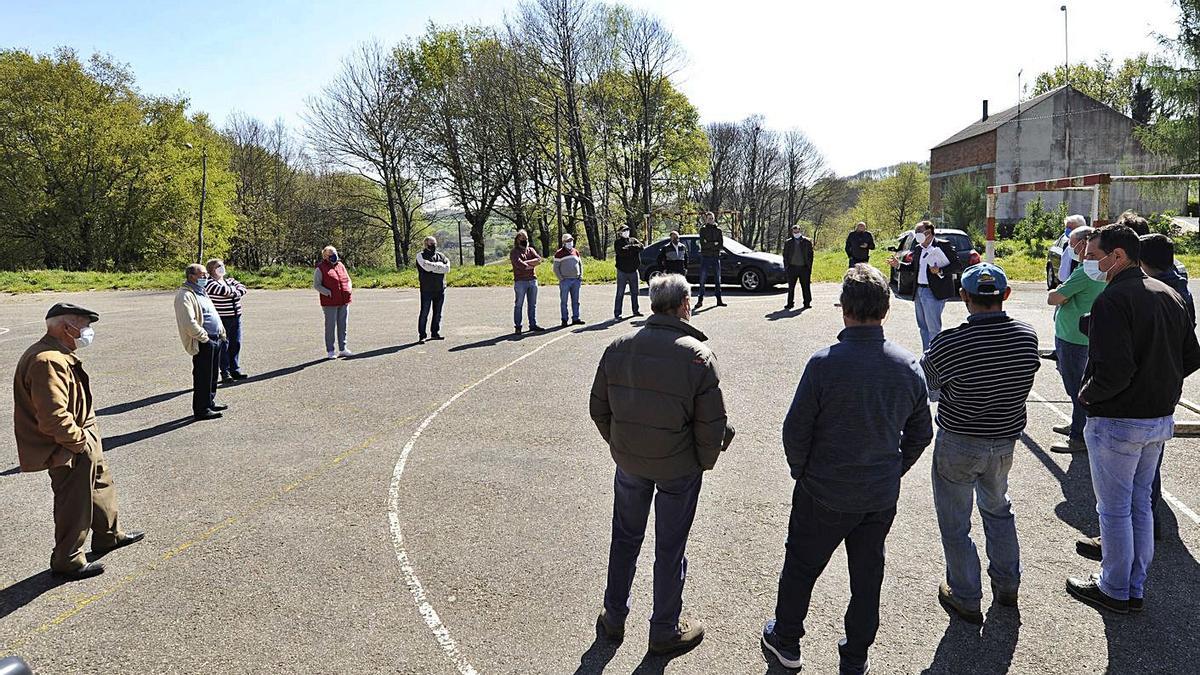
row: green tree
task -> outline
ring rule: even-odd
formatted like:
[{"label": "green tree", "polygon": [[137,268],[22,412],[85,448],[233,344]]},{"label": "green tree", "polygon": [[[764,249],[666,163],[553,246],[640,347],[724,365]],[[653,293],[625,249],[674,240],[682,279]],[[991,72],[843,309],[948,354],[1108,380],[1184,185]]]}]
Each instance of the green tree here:
[{"label": "green tree", "polygon": [[1026,214],[1016,225],[1014,229],[1014,237],[1023,241],[1031,254],[1040,252],[1044,241],[1058,236],[1062,231],[1064,221],[1068,214],[1068,205],[1064,199],[1056,208],[1050,210],[1046,209],[1041,195],[1026,204]]},{"label": "green tree", "polygon": [[959,175],[951,179],[942,198],[944,224],[949,227],[963,230],[971,234],[973,240],[978,241],[981,228],[986,222],[986,186],[980,178],[972,179],[965,175]]},{"label": "green tree", "polygon": [[929,206],[928,174],[917,163],[906,163],[898,166],[894,175],[875,181],[865,182],[861,187],[856,205],[852,211],[854,221],[864,221],[880,235],[893,235],[910,228],[918,219],[926,217]]},{"label": "green tree", "polygon": [[1066,66],[1058,66],[1051,71],[1041,73],[1036,79],[1029,97],[1035,97],[1067,84],[1087,95],[1143,123],[1151,122],[1154,110],[1153,95],[1151,85],[1151,68],[1148,55],[1143,53],[1135,57],[1125,59],[1118,68],[1109,55],[1103,53],[1092,65],[1082,62],[1071,65],[1069,71]]},{"label": "green tree", "polygon": [[199,151],[208,150],[208,196],[205,206],[206,241],[211,252],[223,253],[235,224],[229,205],[232,194],[226,145],[204,116],[186,117],[186,99],[147,96],[139,93],[128,69],[98,54],[83,64],[73,51],[63,48],[50,55],[33,55],[22,50],[0,50],[0,234],[8,244],[4,266],[37,266],[76,270],[141,268],[180,264],[195,255],[201,175]]},{"label": "green tree", "polygon": [[1180,12],[1177,22],[1178,33],[1174,36],[1159,35],[1160,42],[1167,50],[1167,54],[1154,60],[1150,69],[1150,82],[1159,102],[1159,116],[1151,126],[1139,130],[1139,137],[1148,149],[1172,159],[1169,172],[1200,172],[1200,0],[1175,0]]}]

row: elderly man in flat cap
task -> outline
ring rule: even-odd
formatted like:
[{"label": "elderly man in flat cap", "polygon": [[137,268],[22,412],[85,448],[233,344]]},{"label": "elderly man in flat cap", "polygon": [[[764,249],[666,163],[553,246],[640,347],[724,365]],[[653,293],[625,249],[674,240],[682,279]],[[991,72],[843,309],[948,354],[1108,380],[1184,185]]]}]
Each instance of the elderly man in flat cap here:
[{"label": "elderly man in flat cap", "polygon": [[102,562],[88,562],[82,549],[91,529],[93,554],[100,555],[141,540],[145,534],[137,531],[122,532],[118,525],[116,492],[102,449],[88,376],[75,352],[90,345],[95,337],[90,324],[100,319],[98,313],[67,303],[58,303],[47,312],[47,334],[25,351],[17,366],[14,382],[14,427],[21,470],[28,472],[47,470],[54,496],[55,545],[50,562],[52,573],[72,580],[100,575],[104,570]]}]

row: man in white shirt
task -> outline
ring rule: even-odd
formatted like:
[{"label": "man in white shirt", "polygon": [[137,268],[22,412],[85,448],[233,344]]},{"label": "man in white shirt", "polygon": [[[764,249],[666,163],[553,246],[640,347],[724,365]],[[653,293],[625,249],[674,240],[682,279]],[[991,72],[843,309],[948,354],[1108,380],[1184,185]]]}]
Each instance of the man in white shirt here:
[{"label": "man in white shirt", "polygon": [[1086,226],[1086,219],[1081,215],[1076,214],[1068,216],[1064,220],[1065,235],[1068,237],[1064,244],[1057,275],[1059,283],[1065,283],[1070,276],[1074,269],[1077,261],[1071,256],[1070,234],[1076,227]]},{"label": "man in white shirt", "polygon": [[936,238],[933,223],[924,220],[914,227],[915,242],[910,250],[911,256],[907,262],[902,262],[894,256],[888,262],[894,269],[916,265],[916,287],[913,299],[916,317],[921,336],[923,351],[927,350],[933,337],[941,332],[941,318],[945,302],[957,293],[954,282],[954,275],[962,269],[957,252],[949,241]]}]

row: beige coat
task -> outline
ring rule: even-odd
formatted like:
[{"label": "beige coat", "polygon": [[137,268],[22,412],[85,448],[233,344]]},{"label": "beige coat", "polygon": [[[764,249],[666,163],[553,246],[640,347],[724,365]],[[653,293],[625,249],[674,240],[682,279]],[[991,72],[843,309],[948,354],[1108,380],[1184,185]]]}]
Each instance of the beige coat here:
[{"label": "beige coat", "polygon": [[96,456],[101,453],[101,442],[95,416],[88,378],[79,359],[56,339],[47,335],[29,348],[19,360],[14,379],[14,428],[20,466],[23,471],[37,471],[70,465],[75,456],[93,451]]},{"label": "beige coat", "polygon": [[[190,355],[194,356],[199,353],[199,344],[208,342],[209,338],[203,327],[203,313],[200,300],[195,291],[185,285],[180,288],[174,299],[174,306],[178,329],[184,349]],[[225,330],[222,324],[220,336],[224,339],[225,335]]]}]

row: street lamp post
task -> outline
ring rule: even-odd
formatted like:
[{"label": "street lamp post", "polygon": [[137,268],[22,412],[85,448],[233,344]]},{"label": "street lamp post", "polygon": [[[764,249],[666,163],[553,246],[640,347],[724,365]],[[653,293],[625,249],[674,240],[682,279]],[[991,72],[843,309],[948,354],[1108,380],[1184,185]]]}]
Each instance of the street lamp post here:
[{"label": "street lamp post", "polygon": [[[202,164],[202,185],[200,203],[198,233],[198,244],[196,261],[199,265],[203,263],[204,235],[204,209],[206,198],[207,155],[207,150],[205,146],[202,150],[201,162]],[[190,143],[184,143],[185,147],[192,150],[194,146]]]},{"label": "street lamp post", "polygon": [[462,232],[462,219],[461,217],[457,219],[458,231],[458,244],[460,263],[460,267],[462,267],[464,263],[463,259]]},{"label": "street lamp post", "polygon": [[1067,5],[1063,4],[1059,9],[1063,12],[1064,20],[1064,58],[1065,72],[1067,83],[1070,83],[1069,56],[1068,25],[1068,14]]},{"label": "street lamp post", "polygon": [[555,125],[555,150],[556,172],[556,208],[557,240],[556,245],[561,245],[562,237],[562,191],[561,184],[562,170],[561,163],[559,98],[556,93],[555,95],[554,119]]}]

